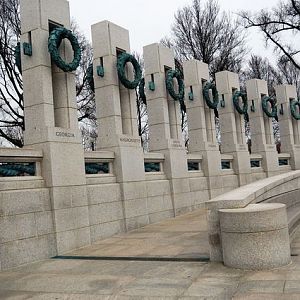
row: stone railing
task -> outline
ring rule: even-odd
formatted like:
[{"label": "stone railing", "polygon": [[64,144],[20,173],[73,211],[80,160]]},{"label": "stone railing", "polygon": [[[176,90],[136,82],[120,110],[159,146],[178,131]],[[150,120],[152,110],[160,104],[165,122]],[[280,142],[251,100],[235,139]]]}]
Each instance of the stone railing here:
[{"label": "stone railing", "polygon": [[233,159],[234,161],[233,155],[227,154],[222,154],[221,157],[221,168],[222,172],[232,172],[233,170]]},{"label": "stone railing", "polygon": [[147,152],[149,153],[144,153],[144,168],[145,172],[146,180],[159,179],[165,179],[164,168],[164,163],[165,159],[164,154],[160,153],[154,153]]},{"label": "stone railing", "polygon": [[254,172],[252,171],[262,170],[262,155],[256,154],[251,154],[250,157],[250,161],[251,171]]},{"label": "stone railing", "polygon": [[162,173],[164,172],[163,167],[163,163],[165,159],[163,154],[161,153],[151,153],[149,152],[144,154],[144,164],[145,172],[148,173]]},{"label": "stone railing", "polygon": [[203,156],[200,154],[189,154],[187,155],[187,159],[188,171],[191,172],[201,172],[201,174],[203,174],[202,169],[201,163],[202,165]]},{"label": "stone railing", "polygon": [[84,153],[85,161],[85,169],[87,180],[87,184],[93,183],[95,181],[100,184],[99,180],[104,183],[111,179],[110,178],[114,177],[113,162],[115,158],[115,156],[114,152],[106,151],[94,151],[92,152],[86,152]]},{"label": "stone railing", "polygon": [[42,151],[28,149],[10,148],[0,148],[0,174],[1,180],[7,177],[11,178],[12,177],[16,177],[41,176],[41,163],[43,156]]},{"label": "stone railing", "polygon": [[280,171],[284,171],[291,170],[290,160],[291,156],[289,153],[281,153],[279,154],[278,155],[278,162]]}]

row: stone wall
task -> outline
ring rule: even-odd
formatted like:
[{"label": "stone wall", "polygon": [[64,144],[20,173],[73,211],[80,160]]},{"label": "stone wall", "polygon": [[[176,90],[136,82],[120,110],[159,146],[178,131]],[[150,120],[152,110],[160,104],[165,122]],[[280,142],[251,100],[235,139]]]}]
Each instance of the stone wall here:
[{"label": "stone wall", "polygon": [[88,182],[91,180],[88,180],[87,191],[88,195],[89,211],[89,215],[91,238],[91,244],[99,240],[113,235],[114,234],[125,231],[125,225],[123,208],[123,204],[121,198],[120,185],[115,182],[113,179],[111,183],[100,183],[94,180],[93,184]]},{"label": "stone wall", "polygon": [[50,200],[49,190],[44,187],[44,180],[40,177],[36,177],[38,178],[25,180],[20,179],[16,180],[0,180],[1,189],[0,196],[0,226],[1,230],[0,241],[0,265],[2,270],[14,267],[23,264],[48,258],[52,256],[56,255],[56,241],[53,221],[53,217]]}]

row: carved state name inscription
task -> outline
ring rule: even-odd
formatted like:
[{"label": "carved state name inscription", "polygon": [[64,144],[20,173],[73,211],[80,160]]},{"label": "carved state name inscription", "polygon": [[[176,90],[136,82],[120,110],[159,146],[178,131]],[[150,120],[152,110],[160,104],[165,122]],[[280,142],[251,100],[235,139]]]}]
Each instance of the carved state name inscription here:
[{"label": "carved state name inscription", "polygon": [[123,142],[137,143],[140,142],[140,139],[128,138],[120,138],[120,141]]},{"label": "carved state name inscription", "polygon": [[75,134],[74,133],[60,132],[56,132],[56,136],[63,137],[75,137]]},{"label": "carved state name inscription", "polygon": [[172,141],[172,147],[182,148],[182,143],[181,145],[180,141]]}]

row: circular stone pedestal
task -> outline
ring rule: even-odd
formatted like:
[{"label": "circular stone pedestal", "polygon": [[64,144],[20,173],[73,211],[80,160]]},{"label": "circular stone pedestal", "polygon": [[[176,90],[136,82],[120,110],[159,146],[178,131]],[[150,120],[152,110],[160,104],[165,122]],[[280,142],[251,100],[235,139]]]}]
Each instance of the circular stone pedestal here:
[{"label": "circular stone pedestal", "polygon": [[244,208],[232,209],[219,209],[222,246],[224,264],[229,267],[253,270],[259,270],[270,269],[287,265],[291,262],[290,251],[290,247],[287,218],[286,208],[284,204],[276,203],[267,203],[263,204],[251,204]]}]

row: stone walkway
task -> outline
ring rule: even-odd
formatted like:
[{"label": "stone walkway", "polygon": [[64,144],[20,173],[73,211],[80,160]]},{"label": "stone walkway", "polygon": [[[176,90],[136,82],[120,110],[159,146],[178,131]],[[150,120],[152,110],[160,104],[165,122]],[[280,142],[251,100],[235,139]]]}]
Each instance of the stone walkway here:
[{"label": "stone walkway", "polygon": [[[292,246],[292,253],[299,256],[292,256],[293,262],[288,266],[280,269],[269,271],[245,271],[228,268],[219,263],[211,263],[203,261],[192,261],[207,256],[208,250],[208,244],[206,234],[205,212],[201,210],[156,224],[150,225],[126,234],[118,235],[91,246],[69,253],[70,256],[81,256],[73,259],[52,259],[28,265],[5,272],[0,273],[0,299],[91,299],[127,299],[140,300],[147,299],[263,299],[300,299],[300,230],[295,236]],[[110,260],[89,260],[77,259],[83,256],[100,256]],[[122,260],[126,257],[132,257],[132,260]],[[149,261],[161,258],[165,261]],[[168,257],[175,261],[168,261]]]}]

